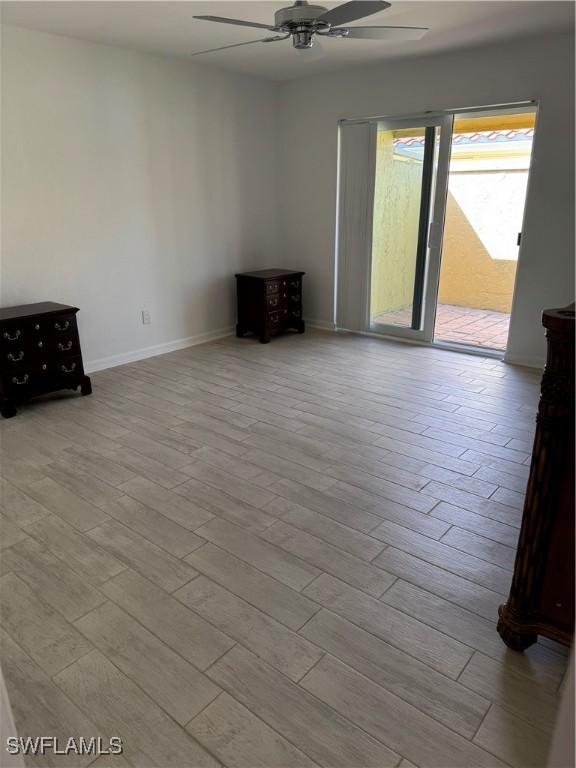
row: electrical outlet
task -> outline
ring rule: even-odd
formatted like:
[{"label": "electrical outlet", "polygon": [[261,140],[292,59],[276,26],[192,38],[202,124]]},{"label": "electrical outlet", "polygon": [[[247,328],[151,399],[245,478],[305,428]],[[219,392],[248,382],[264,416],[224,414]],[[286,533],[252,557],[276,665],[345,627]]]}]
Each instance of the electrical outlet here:
[{"label": "electrical outlet", "polygon": [[151,324],[151,319],[150,312],[147,310],[141,310],[142,325],[143,324]]}]

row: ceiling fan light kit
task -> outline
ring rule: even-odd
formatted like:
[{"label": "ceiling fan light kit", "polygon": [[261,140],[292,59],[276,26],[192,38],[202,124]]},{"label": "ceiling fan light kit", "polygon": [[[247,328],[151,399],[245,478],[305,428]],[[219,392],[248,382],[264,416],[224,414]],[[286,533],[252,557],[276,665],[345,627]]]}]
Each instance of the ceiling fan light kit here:
[{"label": "ceiling fan light kit", "polygon": [[193,56],[262,42],[266,43],[279,41],[291,38],[293,47],[298,50],[309,50],[314,44],[316,35],[331,38],[339,38],[385,40],[391,41],[420,39],[426,32],[427,28],[382,26],[372,27],[350,27],[342,26],[351,22],[385,10],[390,7],[390,3],[383,0],[352,0],[329,10],[322,6],[309,4],[304,0],[296,0],[293,5],[278,10],[275,14],[274,23],[269,26],[265,24],[214,16],[194,16],[199,20],[267,30],[278,34],[261,39],[229,45],[197,52]]}]

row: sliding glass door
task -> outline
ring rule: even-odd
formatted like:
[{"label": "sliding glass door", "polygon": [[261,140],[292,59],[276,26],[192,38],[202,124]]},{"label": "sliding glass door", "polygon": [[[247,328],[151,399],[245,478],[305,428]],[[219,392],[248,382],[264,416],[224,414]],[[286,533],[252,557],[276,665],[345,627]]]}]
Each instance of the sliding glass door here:
[{"label": "sliding glass door", "polygon": [[377,120],[355,121],[341,124],[340,141],[338,266],[337,325],[343,328],[432,341],[433,333],[451,140],[452,116],[432,116],[413,120]]}]

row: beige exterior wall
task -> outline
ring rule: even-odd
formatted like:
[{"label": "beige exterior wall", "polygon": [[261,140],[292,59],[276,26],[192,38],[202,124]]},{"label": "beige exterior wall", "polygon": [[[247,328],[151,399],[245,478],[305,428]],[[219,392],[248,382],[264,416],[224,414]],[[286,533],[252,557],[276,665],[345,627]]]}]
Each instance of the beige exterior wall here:
[{"label": "beige exterior wall", "polygon": [[377,138],[376,174],[375,184],[371,287],[371,316],[402,308],[412,304],[419,217],[422,165],[414,161],[393,156],[393,131],[379,131]]},{"label": "beige exterior wall", "polygon": [[485,246],[453,195],[449,193],[447,201],[445,233],[443,247],[438,300],[442,304],[446,304],[505,312],[510,312],[517,264],[516,259],[494,259]]}]

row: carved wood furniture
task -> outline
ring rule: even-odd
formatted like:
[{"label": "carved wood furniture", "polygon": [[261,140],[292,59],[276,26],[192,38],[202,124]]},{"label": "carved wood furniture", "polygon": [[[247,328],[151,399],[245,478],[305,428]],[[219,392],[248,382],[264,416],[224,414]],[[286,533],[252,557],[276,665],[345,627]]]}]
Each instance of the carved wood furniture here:
[{"label": "carved wood furniture", "polygon": [[11,307],[0,309],[0,413],[5,419],[16,415],[16,404],[36,396],[62,389],[75,389],[79,386],[83,395],[91,394],[91,382],[84,372],[76,318],[78,308],[51,302],[44,302],[35,304]]},{"label": "carved wood furniture", "polygon": [[574,381],[574,305],[565,308],[548,310],[542,314],[548,343],[547,361],[542,381],[536,431],[512,585],[508,601],[499,608],[498,632],[507,645],[516,650],[525,650],[541,635],[565,644],[571,644],[574,627]]},{"label": "carved wood furniture", "polygon": [[305,329],[302,305],[302,278],[305,272],[275,269],[236,274],[238,317],[236,332],[239,338],[251,331],[259,336],[262,343],[268,343],[272,335],[288,329],[294,329],[299,333],[303,333]]}]

